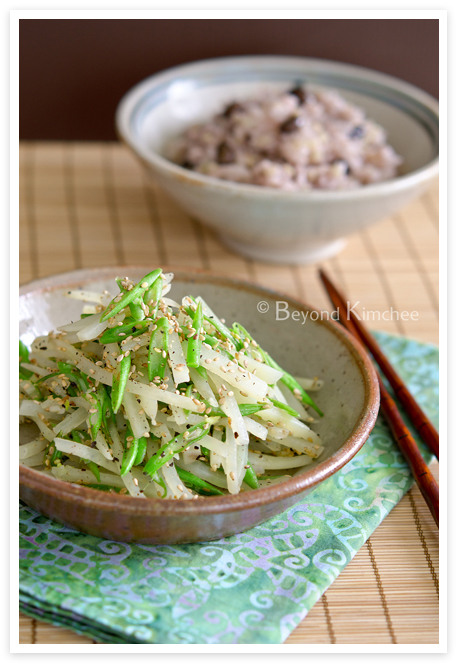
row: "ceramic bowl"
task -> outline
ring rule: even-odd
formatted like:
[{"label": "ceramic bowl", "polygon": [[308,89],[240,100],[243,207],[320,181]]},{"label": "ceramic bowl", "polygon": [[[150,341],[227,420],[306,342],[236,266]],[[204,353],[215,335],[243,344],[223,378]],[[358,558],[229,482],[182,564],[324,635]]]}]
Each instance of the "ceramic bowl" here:
[{"label": "ceramic bowl", "polygon": [[[116,123],[119,135],[140,159],[157,183],[186,213],[214,229],[225,243],[239,253],[262,261],[297,263],[308,263],[323,259],[337,252],[344,244],[344,238],[391,214],[421,194],[438,172],[438,103],[426,93],[403,81],[371,70],[335,62],[308,58],[255,56],[214,59],[175,67],[146,79],[127,93],[117,108]],[[331,191],[285,192],[270,188],[234,183],[202,175],[178,166],[165,158],[165,146],[189,126],[209,119],[231,101],[256,96],[267,91],[285,91],[294,82],[305,82],[313,91],[317,86],[337,89],[347,100],[364,108],[369,116],[387,129],[389,142],[404,159],[401,175],[389,181],[343,192]]]},{"label": "ceramic bowl", "polygon": [[[357,453],[367,438],[376,420],[379,404],[379,392],[375,371],[363,348],[339,325],[314,314],[303,323],[292,312],[315,312],[307,305],[252,285],[205,273],[172,271],[176,272],[171,294],[176,300],[188,294],[203,296],[215,310],[229,321],[237,320],[250,330],[262,345],[288,370],[297,375],[318,376],[324,379],[324,386],[314,397],[326,416],[314,427],[322,437],[326,449],[319,459],[287,481],[265,488],[232,496],[208,497],[196,501],[144,500],[107,493],[63,482],[20,465],[20,497],[29,505],[48,517],[84,532],[109,539],[145,543],[170,543],[207,541],[244,531],[281,512],[299,500],[343,466]],[[59,275],[24,286],[20,292],[20,337],[28,346],[35,336],[46,333],[60,325],[79,316],[80,304],[63,296],[65,290],[79,286],[114,292],[114,276],[125,275],[140,279],[150,268],[124,267],[80,271]],[[276,300],[288,303],[289,319],[284,311],[276,317]]]}]

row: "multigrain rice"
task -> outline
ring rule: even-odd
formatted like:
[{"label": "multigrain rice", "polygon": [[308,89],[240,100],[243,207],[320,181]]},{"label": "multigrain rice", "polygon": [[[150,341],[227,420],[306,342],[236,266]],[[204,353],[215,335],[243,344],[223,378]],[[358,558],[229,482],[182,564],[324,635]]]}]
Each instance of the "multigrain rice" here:
[{"label": "multigrain rice", "polygon": [[287,92],[229,104],[224,110],[209,122],[190,127],[183,135],[170,144],[168,156],[178,164],[202,174],[226,180],[293,191],[314,189],[345,190],[394,178],[402,159],[387,142],[385,130],[367,117],[362,109],[347,102],[337,91],[325,89],[312,92],[299,86]]}]

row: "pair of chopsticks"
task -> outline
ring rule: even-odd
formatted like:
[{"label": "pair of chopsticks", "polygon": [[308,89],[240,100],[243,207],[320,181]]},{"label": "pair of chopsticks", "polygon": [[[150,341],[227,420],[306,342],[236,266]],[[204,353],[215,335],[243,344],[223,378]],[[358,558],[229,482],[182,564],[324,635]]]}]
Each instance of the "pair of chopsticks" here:
[{"label": "pair of chopsticks", "polygon": [[[337,289],[321,268],[319,274],[332,303],[338,312],[339,320],[352,335],[358,338],[371,354],[390,384],[399,400],[421,437],[439,460],[439,437],[438,433],[423,411],[417,403],[374,339],[354,312],[348,308],[346,299]],[[437,526],[439,526],[439,487],[430,470],[424,460],[412,435],[402,419],[396,404],[378,375],[381,399],[381,410],[421,492],[429,508]]]}]

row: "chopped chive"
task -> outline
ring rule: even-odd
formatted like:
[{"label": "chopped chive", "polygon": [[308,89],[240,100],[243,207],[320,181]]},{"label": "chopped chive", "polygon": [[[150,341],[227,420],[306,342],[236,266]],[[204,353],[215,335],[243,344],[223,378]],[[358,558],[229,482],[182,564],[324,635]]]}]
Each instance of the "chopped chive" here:
[{"label": "chopped chive", "polygon": [[129,355],[124,357],[118,365],[116,372],[113,374],[112,385],[111,399],[113,411],[116,415],[121,405],[131,366],[131,356]]},{"label": "chopped chive", "polygon": [[141,464],[144,460],[145,454],[146,454],[147,444],[147,439],[144,437],[140,437],[137,441],[138,444],[137,449],[137,454],[135,459],[133,463],[133,466],[137,466]]},{"label": "chopped chive", "polygon": [[288,405],[273,398],[271,398],[270,402],[272,402],[274,406],[285,411],[290,415],[296,418],[300,418],[300,414]]},{"label": "chopped chive", "polygon": [[201,346],[200,335],[202,331],[203,320],[202,303],[199,301],[194,315],[192,324],[195,334],[188,338],[187,349],[187,364],[189,367],[196,368],[200,366],[200,352]]},{"label": "chopped chive", "polygon": [[160,274],[153,283],[151,287],[145,292],[144,297],[144,302],[147,306],[149,302],[153,301],[153,311],[151,310],[151,315],[154,320],[157,316],[159,304],[162,293],[163,285],[163,280]]},{"label": "chopped chive", "polygon": [[[129,291],[125,292],[122,297],[118,302],[112,301],[101,316],[101,322],[104,321],[118,313],[132,302],[139,296],[143,296],[147,288],[149,288],[156,279],[161,273],[161,269],[157,269],[144,277]],[[141,286],[146,283],[146,286]]]},{"label": "chopped chive", "polygon": [[243,480],[247,485],[253,489],[258,489],[259,487],[258,479],[256,474],[251,464],[249,462],[247,463],[248,467]]},{"label": "chopped chive", "polygon": [[196,436],[192,437],[191,436],[184,438],[185,432],[177,435],[165,444],[152,456],[144,467],[143,472],[151,476],[154,473],[158,471],[161,467],[172,459],[176,453],[181,452],[192,443],[196,443],[206,435],[209,428],[208,424],[203,422],[193,426],[188,429],[189,434],[196,432]]},{"label": "chopped chive", "polygon": [[121,467],[120,474],[122,477],[130,471],[133,466],[137,456],[138,450],[138,440],[135,439],[131,441],[130,448],[125,450]]},{"label": "chopped chive", "polygon": [[154,377],[159,376],[163,379],[167,363],[167,359],[169,335],[169,323],[166,317],[162,317],[156,323],[157,327],[152,333],[150,339],[148,355],[148,373],[149,381],[153,381]]},{"label": "chopped chive", "polygon": [[219,489],[213,485],[199,478],[190,472],[183,469],[179,467],[176,467],[178,475],[187,488],[195,490],[198,494],[211,495],[223,495],[224,493]]}]

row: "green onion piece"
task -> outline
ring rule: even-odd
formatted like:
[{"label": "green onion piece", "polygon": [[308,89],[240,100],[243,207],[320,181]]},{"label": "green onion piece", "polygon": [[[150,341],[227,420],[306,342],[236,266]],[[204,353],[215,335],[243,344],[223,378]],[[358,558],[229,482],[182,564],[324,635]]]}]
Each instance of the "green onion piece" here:
[{"label": "green onion piece", "polygon": [[123,358],[121,362],[119,363],[115,373],[113,374],[111,398],[113,413],[117,413],[121,405],[131,366],[131,356],[129,355]]},{"label": "green onion piece", "polygon": [[218,339],[214,337],[209,335],[210,334],[205,334],[205,339],[204,341],[210,345],[210,346],[215,347],[219,344],[219,340]]},{"label": "green onion piece", "polygon": [[89,395],[84,397],[90,402],[92,408],[96,408],[96,412],[92,413],[89,413],[88,418],[90,426],[91,434],[92,438],[95,439],[102,425],[103,419],[103,402],[100,395],[96,393],[95,396],[96,400],[96,404],[95,404],[89,400]]},{"label": "green onion piece", "polygon": [[82,431],[76,430],[72,430],[71,434],[70,435],[74,442],[82,443],[86,440],[84,435]]},{"label": "green onion piece", "polygon": [[22,368],[21,365],[22,362],[29,362],[29,352],[27,348],[23,342],[19,339],[19,373],[21,379],[26,379],[30,378],[33,374],[33,372],[29,370]]},{"label": "green onion piece", "polygon": [[138,442],[135,438],[131,443],[130,449],[125,450],[121,467],[120,474],[122,477],[130,471],[133,466],[137,456],[138,448]]},{"label": "green onion piece", "polygon": [[51,466],[55,465],[56,460],[61,459],[62,457],[62,451],[59,451],[54,444],[54,450],[50,458],[50,462]]},{"label": "green onion piece", "polygon": [[193,474],[179,467],[175,467],[180,478],[185,485],[190,489],[192,489],[201,494],[208,495],[223,495],[224,493],[219,489],[213,485],[199,478]]},{"label": "green onion piece", "polygon": [[270,402],[271,401],[275,407],[279,408],[285,411],[290,415],[297,418],[300,418],[300,414],[288,405],[275,399],[271,398]]},{"label": "green onion piece", "polygon": [[243,481],[252,489],[258,489],[259,487],[258,479],[251,464],[248,461],[248,470],[247,468]]},{"label": "green onion piece", "polygon": [[315,403],[294,377],[287,372],[274,361],[269,354],[259,347],[259,349],[263,356],[266,363],[272,367],[284,373],[281,380],[291,392],[299,391],[301,401],[311,407],[323,418],[324,414]]},{"label": "green onion piece", "polygon": [[[185,391],[185,396],[190,398],[192,394],[193,389],[193,385],[191,382],[187,387]],[[186,418],[190,415],[190,410],[186,409],[184,409],[184,414]]]},{"label": "green onion piece", "polygon": [[62,373],[60,372],[53,372],[53,373],[43,376],[42,376],[36,381],[34,385],[37,386],[41,384],[43,382],[53,377],[57,376]]},{"label": "green onion piece", "polygon": [[201,377],[207,381],[208,379],[207,373],[205,369],[205,368],[200,365],[201,366],[196,367],[196,371],[200,374]]},{"label": "green onion piece", "polygon": [[93,474],[98,482],[99,484],[101,481],[99,469],[95,462],[89,460],[83,459],[83,462],[87,465],[89,469]]},{"label": "green onion piece", "polygon": [[148,326],[137,328],[135,320],[131,323],[125,324],[121,326],[116,326],[105,331],[104,332],[99,340],[101,344],[120,343],[125,337],[130,336],[135,337],[142,334],[148,330]]},{"label": "green onion piece", "polygon": [[[232,333],[219,318],[208,317],[205,313],[204,319],[209,323],[213,325],[217,332],[219,332],[221,336],[231,342],[236,348],[236,350],[240,350],[242,348],[242,344],[236,339]],[[192,319],[194,315],[194,310],[190,307],[184,307],[186,312]],[[188,296],[192,301],[196,303],[196,300],[192,296]]]},{"label": "green onion piece", "polygon": [[[151,287],[145,292],[144,297],[144,303],[153,309],[150,314],[154,320],[157,316],[159,304],[162,293],[163,285],[163,280],[161,274],[153,283]],[[152,301],[153,301],[153,305],[148,305]]]},{"label": "green onion piece", "polygon": [[147,439],[144,437],[140,437],[137,441],[137,454],[133,464],[133,466],[137,466],[141,464],[144,460],[145,455],[147,447]]},{"label": "green onion piece", "polygon": [[192,324],[195,334],[188,338],[187,349],[187,364],[189,367],[196,368],[200,366],[200,354],[201,346],[200,335],[202,331],[203,320],[202,303],[199,301],[194,315]]},{"label": "green onion piece", "polygon": [[62,362],[58,362],[58,371],[45,376],[40,377],[35,383],[35,387],[50,378],[63,374],[68,378],[74,383],[76,384],[79,389],[81,393],[86,393],[90,386],[84,374],[80,372],[73,366]]},{"label": "green onion piece", "polygon": [[[135,322],[141,321],[145,318],[145,314],[140,304],[140,299],[138,296],[133,302],[129,303],[129,307],[131,315],[131,319]],[[127,289],[123,288],[122,281],[120,278],[117,278],[116,281],[122,294],[128,293]]]},{"label": "green onion piece", "polygon": [[[238,407],[242,416],[250,416],[254,414],[263,410],[264,406],[259,404],[239,404]],[[211,412],[209,412],[208,417],[214,417],[218,416],[225,417],[225,413],[223,411],[220,407],[212,407],[207,401],[202,398],[201,400],[206,404],[207,408],[211,408]]]},{"label": "green onion piece", "polygon": [[210,426],[206,423],[200,423],[191,427],[187,431],[191,434],[196,432],[196,436],[191,436],[184,438],[184,433],[177,435],[161,447],[148,461],[144,467],[143,472],[150,476],[158,471],[161,467],[172,459],[176,453],[183,452],[191,443],[195,443],[203,438],[207,433]]},{"label": "green onion piece", "polygon": [[[148,371],[149,381],[153,381],[154,377],[159,376],[164,379],[164,377],[167,360],[169,333],[169,323],[165,316],[157,320],[157,327],[152,333],[150,339],[148,357]],[[158,348],[160,352],[154,351]]]},{"label": "green onion piece", "polygon": [[156,472],[157,473],[150,474],[150,476],[154,482],[155,481],[163,490],[163,495],[159,498],[164,498],[167,496],[167,492],[168,492],[166,484],[162,477]]},{"label": "green onion piece", "polygon": [[137,322],[143,321],[145,318],[145,313],[143,309],[139,303],[137,301],[138,299],[134,300],[136,301],[130,303],[129,306],[130,311],[133,319]]},{"label": "green onion piece", "polygon": [[139,296],[143,296],[145,292],[153,283],[161,273],[161,269],[158,269],[144,276],[131,290],[124,293],[121,299],[117,302],[113,299],[101,316],[101,322],[104,321],[118,313],[132,302]]},{"label": "green onion piece", "polygon": [[57,365],[60,373],[63,373],[74,382],[82,393],[86,392],[90,387],[89,383],[86,376],[74,366],[67,363],[62,362],[58,361]]},{"label": "green onion piece", "polygon": [[[292,375],[287,372],[274,361],[272,357],[257,344],[258,349],[262,356],[266,364],[283,373],[281,380],[288,388],[292,393],[294,390],[299,391],[300,395],[301,401],[310,406],[322,417],[325,415],[323,413],[311,398],[295,379]],[[242,325],[238,323],[234,323],[233,327],[238,333],[251,341],[254,341],[252,337]]]}]

